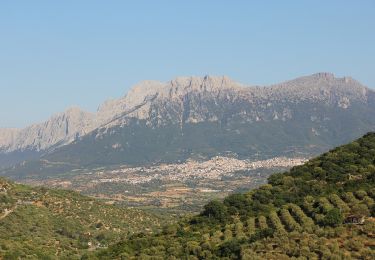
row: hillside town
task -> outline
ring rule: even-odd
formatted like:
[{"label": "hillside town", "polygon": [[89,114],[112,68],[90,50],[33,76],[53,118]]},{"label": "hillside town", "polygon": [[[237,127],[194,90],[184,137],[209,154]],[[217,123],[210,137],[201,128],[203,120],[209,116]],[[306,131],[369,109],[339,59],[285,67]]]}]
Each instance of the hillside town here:
[{"label": "hillside town", "polygon": [[280,168],[288,168],[302,164],[308,160],[304,158],[297,158],[277,157],[266,160],[253,161],[219,156],[216,156],[209,160],[201,162],[193,160],[178,164],[164,164],[151,166],[137,167],[123,167],[113,170],[102,170],[95,172],[89,172],[88,175],[96,175],[96,178],[92,178],[92,183],[118,183],[137,184],[146,183],[157,180],[166,181],[175,181],[184,182],[190,180],[208,179],[215,180],[219,180],[224,177],[232,177],[239,171],[263,169]]}]

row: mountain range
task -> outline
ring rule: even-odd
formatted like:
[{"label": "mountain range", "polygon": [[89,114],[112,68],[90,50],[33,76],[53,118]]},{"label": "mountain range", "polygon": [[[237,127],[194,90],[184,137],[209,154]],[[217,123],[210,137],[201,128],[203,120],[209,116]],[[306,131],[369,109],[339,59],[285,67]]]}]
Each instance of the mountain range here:
[{"label": "mountain range", "polygon": [[[221,200],[216,197],[204,206],[199,215],[189,216],[176,220],[173,214],[162,213],[158,216],[138,209],[125,208],[117,204],[129,190],[117,190],[125,187],[123,182],[112,184],[113,177],[105,180],[103,187],[117,195],[112,199],[105,196],[104,190],[98,189],[102,202],[75,192],[39,187],[31,187],[0,178],[0,258],[9,259],[29,258],[36,259],[251,259],[374,259],[375,195],[375,133],[371,132],[356,140],[326,152],[332,147],[350,140],[375,128],[375,92],[349,77],[337,78],[331,73],[319,73],[267,87],[245,86],[226,77],[196,77],[178,78],[166,83],[147,81],[136,85],[125,97],[105,102],[96,113],[85,112],[76,107],[54,116],[46,122],[23,129],[1,129],[0,134],[0,165],[4,167],[0,174],[15,179],[40,178],[53,179],[53,174],[61,184],[75,181],[73,177],[86,175],[95,178],[87,185],[94,189],[96,179],[115,172],[128,180],[125,170],[133,169],[144,177],[151,174],[144,169],[171,166],[165,163],[187,161],[186,165],[198,164],[196,172],[200,173],[200,160],[229,161],[228,157],[237,157],[252,165],[255,158],[264,159],[277,156],[298,157],[311,157],[320,152],[325,153],[285,172],[271,175],[266,184],[242,193],[233,193]],[[223,183],[230,177],[242,184],[245,174],[234,170],[236,174],[217,180]],[[173,191],[172,196],[187,190],[179,184]],[[162,182],[158,181],[151,184],[163,189]],[[210,180],[210,192],[217,185]],[[207,168],[215,168],[219,164],[208,164]],[[203,186],[189,182],[188,186]],[[134,185],[134,189],[148,188]],[[158,193],[152,192],[149,196],[155,197]],[[259,177],[263,171],[256,171]]]},{"label": "mountain range", "polygon": [[236,82],[225,76],[180,77],[165,83],[154,81],[143,81],[132,88],[124,97],[106,101],[98,109],[96,113],[85,112],[75,107],[53,116],[47,121],[21,129],[0,129],[0,166],[4,168],[16,165],[22,169],[25,165],[25,161],[31,161],[39,168],[54,168],[58,171],[76,168],[123,164],[143,164],[184,161],[190,158],[209,158],[216,155],[229,154],[240,157],[264,159],[276,156],[315,155],[349,141],[375,129],[375,92],[350,77],[337,78],[332,73],[318,73],[269,86],[249,86]]}]

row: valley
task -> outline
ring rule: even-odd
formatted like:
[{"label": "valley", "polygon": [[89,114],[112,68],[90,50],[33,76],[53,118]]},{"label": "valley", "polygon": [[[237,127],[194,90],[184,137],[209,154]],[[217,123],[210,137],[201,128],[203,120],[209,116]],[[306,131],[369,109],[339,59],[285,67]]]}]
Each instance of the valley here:
[{"label": "valley", "polygon": [[130,259],[148,258],[165,259],[373,259],[375,255],[374,249],[375,211],[375,166],[375,133],[368,133],[363,137],[346,145],[338,147],[310,160],[302,165],[293,167],[290,171],[271,175],[268,179],[268,183],[258,188],[241,193],[232,194],[221,200],[213,200],[206,204],[200,214],[181,220],[176,223],[163,228],[162,233],[144,236],[141,234],[130,238],[99,252],[96,256],[101,259],[125,258]]},{"label": "valley", "polygon": [[177,213],[190,213],[199,212],[204,204],[213,199],[222,198],[231,193],[254,188],[264,184],[268,176],[275,172],[279,172],[304,163],[306,158],[296,158],[278,157],[266,160],[255,161],[248,159],[244,160],[232,157],[217,156],[207,160],[189,160],[183,163],[163,164],[136,167],[124,166],[90,169],[77,169],[67,173],[42,179],[30,177],[18,180],[25,184],[75,190],[83,194],[106,201],[111,203],[157,211],[161,210]]},{"label": "valley", "polygon": [[[183,164],[136,167],[125,167],[91,170],[87,176],[98,175],[96,179],[60,179],[45,183],[45,187],[33,187],[8,181],[0,177],[0,255],[7,259],[27,258],[78,259],[134,259],[155,257],[161,259],[266,259],[302,257],[328,259],[335,256],[347,259],[373,259],[374,233],[375,196],[374,183],[375,133],[368,133],[363,137],[348,144],[334,149],[310,160],[285,158],[256,161],[239,160],[235,158],[216,157],[204,162],[189,161]],[[97,193],[96,200],[72,191],[55,189],[59,187],[84,187],[83,182],[98,184],[126,186],[141,190],[143,184],[146,192],[138,197],[133,195],[133,203],[141,205],[140,201],[146,197],[171,199],[186,197],[193,201],[195,197],[200,197],[201,207],[190,203],[189,213],[179,218],[178,204],[169,203],[152,206],[140,205],[148,211],[120,206],[130,204],[130,200],[115,193]],[[206,167],[196,187],[192,184],[198,177],[192,174],[179,183],[165,177],[178,169],[182,172],[187,169],[195,170],[202,168],[202,164]],[[226,182],[235,174],[250,178],[248,184],[242,177]],[[155,177],[151,179],[139,178],[143,171]],[[226,192],[215,194],[218,190],[231,191],[228,196],[222,197]],[[127,181],[121,181],[124,175],[134,176]],[[78,174],[73,172],[77,177],[86,176],[82,172]],[[200,193],[212,196],[203,199]],[[117,190],[109,185],[105,190]],[[276,169],[283,172],[271,174]],[[288,171],[283,171],[285,167],[292,168]]]}]

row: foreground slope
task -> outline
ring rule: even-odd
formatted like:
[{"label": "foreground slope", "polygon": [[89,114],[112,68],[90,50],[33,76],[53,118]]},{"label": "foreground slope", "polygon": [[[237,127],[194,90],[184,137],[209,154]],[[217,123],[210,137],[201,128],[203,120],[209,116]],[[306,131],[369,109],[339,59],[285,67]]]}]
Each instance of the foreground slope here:
[{"label": "foreground slope", "polygon": [[160,226],[160,219],[138,210],[118,208],[114,206],[108,205],[80,195],[76,192],[57,190],[51,190],[43,188],[34,188],[9,182],[0,178],[0,258],[13,259],[31,257],[37,259],[45,257],[75,259],[86,252],[101,247],[106,247],[109,243],[113,243],[135,232],[151,232]]},{"label": "foreground slope", "polygon": [[375,178],[375,133],[370,133],[349,144],[339,147],[285,173],[272,175],[269,179],[269,184],[244,194],[235,194],[225,198],[223,202],[213,201],[206,205],[204,210],[200,215],[174,225],[167,226],[162,233],[155,235],[136,235],[113,246],[99,254],[99,258],[147,259],[151,256],[155,259],[214,259],[218,258],[235,259],[287,259],[293,257],[301,257],[301,259],[375,259],[375,224],[374,220]]}]

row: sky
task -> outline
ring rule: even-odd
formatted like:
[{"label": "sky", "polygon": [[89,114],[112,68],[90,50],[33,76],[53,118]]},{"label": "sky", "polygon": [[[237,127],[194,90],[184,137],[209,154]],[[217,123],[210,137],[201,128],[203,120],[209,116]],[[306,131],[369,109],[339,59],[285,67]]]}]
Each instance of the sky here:
[{"label": "sky", "polygon": [[0,4],[0,127],[24,127],[32,123],[44,121],[51,115],[72,106],[78,106],[93,113],[104,100],[123,96],[137,82],[148,79],[167,81],[179,76],[226,75],[239,82],[254,85],[267,85],[322,71],[332,72],[339,76],[351,76],[369,87],[375,87],[375,0],[330,0],[240,1],[200,0],[110,1],[88,0],[40,1],[2,0]]}]

